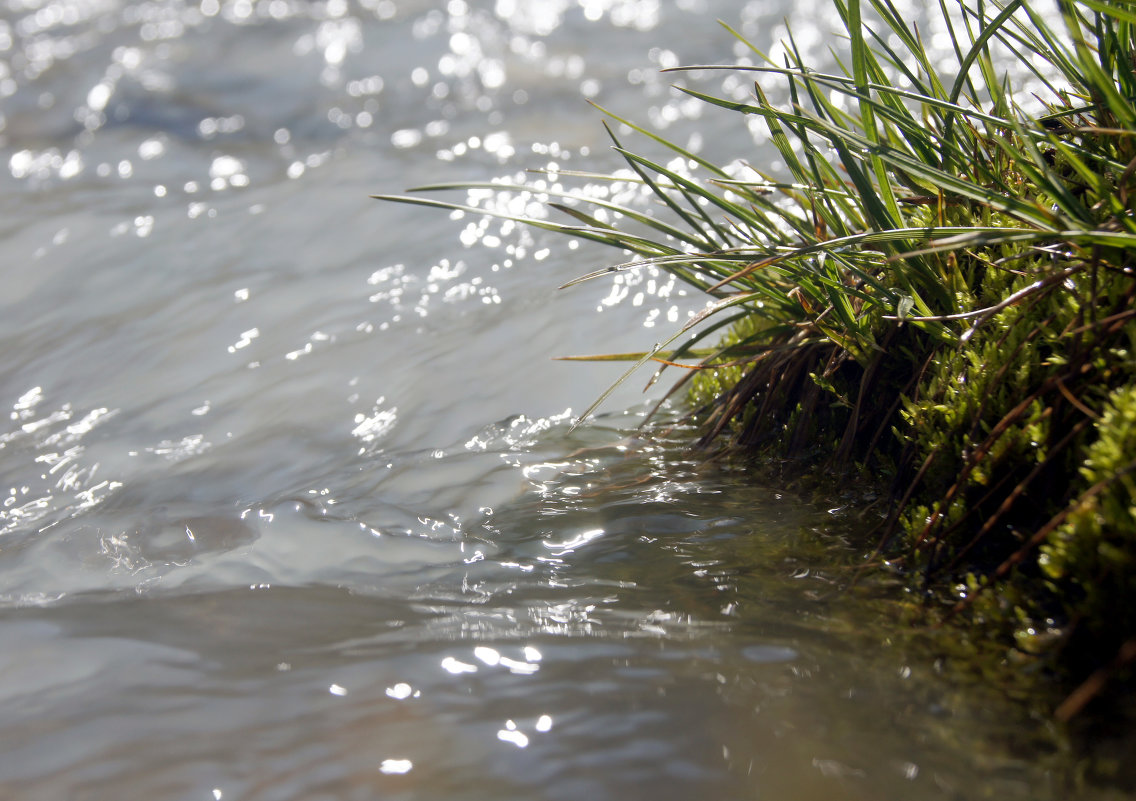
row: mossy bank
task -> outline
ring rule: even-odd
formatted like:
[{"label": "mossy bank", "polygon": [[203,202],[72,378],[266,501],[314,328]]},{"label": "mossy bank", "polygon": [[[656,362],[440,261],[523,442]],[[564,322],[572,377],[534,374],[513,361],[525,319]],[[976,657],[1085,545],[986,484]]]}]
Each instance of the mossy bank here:
[{"label": "mossy bank", "polygon": [[[837,69],[819,73],[790,36],[772,57],[753,46],[744,64],[693,66],[749,72],[755,80],[748,96],[717,97],[689,87],[680,89],[731,116],[757,118],[785,169],[774,174],[746,164],[723,166],[613,114],[612,141],[628,168],[610,180],[639,185],[655,200],[652,209],[581,196],[543,183],[532,191],[567,219],[510,218],[607,244],[633,254],[629,260],[584,278],[651,266],[666,270],[710,296],[709,307],[652,350],[630,356],[632,371],[650,363],[682,369],[675,391],[687,393],[708,447],[735,447],[763,458],[790,459],[891,487],[891,498],[864,539],[866,566],[902,572],[911,590],[927,599],[925,619],[979,636],[999,635],[1017,662],[1031,661],[1067,690],[1051,711],[1067,721],[1131,684],[1136,651],[1136,10],[1120,0],[940,4],[937,23],[952,42],[946,57],[930,55],[919,30],[888,0],[834,0],[847,37],[834,39]],[[499,211],[418,196],[388,199],[509,216]],[[627,148],[621,138],[631,133],[671,160]],[[499,183],[502,192],[526,187]]]}]

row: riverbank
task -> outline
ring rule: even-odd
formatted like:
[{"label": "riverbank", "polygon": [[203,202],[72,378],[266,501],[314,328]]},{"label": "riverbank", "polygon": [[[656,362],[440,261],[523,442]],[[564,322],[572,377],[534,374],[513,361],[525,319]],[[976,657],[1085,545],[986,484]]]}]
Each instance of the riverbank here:
[{"label": "riverbank", "polygon": [[[614,356],[645,366],[686,370],[675,390],[692,392],[706,447],[727,442],[765,458],[792,459],[890,484],[892,496],[869,562],[901,571],[932,620],[974,637],[998,637],[1014,659],[1027,660],[1069,691],[1051,713],[1068,722],[1129,685],[1136,652],[1136,460],[1136,363],[1133,358],[1136,245],[1136,74],[1136,14],[1119,2],[1061,2],[1059,17],[1026,1],[994,9],[962,3],[945,8],[937,24],[951,42],[945,52],[929,52],[920,33],[889,1],[836,3],[848,38],[837,72],[818,73],[791,35],[773,55],[754,48],[739,65],[685,67],[684,72],[731,69],[755,78],[753,88],[722,98],[685,86],[680,91],[758,126],[779,157],[778,169],[743,164],[724,166],[608,111],[611,138],[628,169],[612,179],[652,194],[659,214],[593,197],[562,203],[545,183],[539,189],[569,224],[422,198],[402,200],[503,216],[630,251],[632,260],[585,276],[587,280],[653,265],[710,295],[711,305],[650,351]],[[623,146],[628,135],[643,139],[663,157]]]}]

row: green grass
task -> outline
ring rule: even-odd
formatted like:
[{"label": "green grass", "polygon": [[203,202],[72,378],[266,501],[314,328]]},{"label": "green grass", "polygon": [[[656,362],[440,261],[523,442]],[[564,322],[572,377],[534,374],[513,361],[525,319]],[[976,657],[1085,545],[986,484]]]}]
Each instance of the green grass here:
[{"label": "green grass", "polygon": [[[674,388],[686,387],[704,431],[702,440],[890,480],[894,501],[877,534],[880,549],[929,597],[950,599],[950,616],[1004,636],[1011,646],[1042,660],[1075,690],[1057,711],[1065,719],[1130,680],[1136,657],[1136,46],[1136,7],[1118,0],[1060,0],[1050,3],[940,1],[939,13],[953,40],[953,54],[937,62],[891,0],[833,0],[846,28],[830,72],[817,72],[789,34],[777,62],[750,44],[756,66],[694,65],[682,69],[742,71],[755,79],[750,98],[725,98],[687,88],[678,90],[734,115],[759,118],[784,169],[774,175],[754,165],[740,175],[604,109],[614,149],[655,202],[647,209],[566,193],[548,204],[566,220],[499,216],[618,248],[630,257],[579,281],[653,265],[707,294],[713,303],[649,352],[605,356],[630,360],[626,376],[648,364],[687,363]],[[417,195],[383,198],[490,215],[497,212]],[[1030,75],[1040,91],[1021,97],[1002,72]],[[451,184],[418,188],[420,192],[478,188],[515,192],[520,186]],[[632,149],[614,131],[622,126],[647,147]],[[693,167],[688,173],[666,166],[676,155]]]}]

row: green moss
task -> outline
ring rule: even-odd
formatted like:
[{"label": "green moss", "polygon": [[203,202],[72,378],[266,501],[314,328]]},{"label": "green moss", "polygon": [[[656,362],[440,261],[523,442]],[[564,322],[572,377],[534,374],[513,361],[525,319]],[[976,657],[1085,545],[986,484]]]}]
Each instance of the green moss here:
[{"label": "green moss", "polygon": [[1079,647],[1086,640],[1097,650],[1119,649],[1126,640],[1136,636],[1136,509],[1136,382],[1116,388],[1095,425],[1095,439],[1088,447],[1080,469],[1082,490],[1071,504],[1068,516],[1042,548],[1038,563],[1066,605],[1066,618],[1079,622],[1073,633]]}]

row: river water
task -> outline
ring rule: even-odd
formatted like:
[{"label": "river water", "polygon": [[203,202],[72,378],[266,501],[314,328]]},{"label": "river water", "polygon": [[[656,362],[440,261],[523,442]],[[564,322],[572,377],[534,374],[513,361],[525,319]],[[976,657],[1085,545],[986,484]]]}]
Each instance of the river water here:
[{"label": "river water", "polygon": [[[716,1],[418,0],[4,0],[0,6],[0,270],[0,498],[0,797],[7,799],[923,799],[1064,797],[1040,721],[945,672],[930,655],[893,641],[870,598],[832,597],[841,577],[821,568],[840,547],[841,513],[753,481],[741,467],[706,462],[683,447],[689,433],[641,433],[644,375],[612,396],[595,419],[572,431],[571,422],[622,369],[552,361],[553,355],[644,349],[703,304],[658,274],[632,274],[558,293],[556,286],[619,255],[476,219],[368,199],[429,181],[515,176],[525,168],[610,169],[616,165],[589,97],[707,151],[759,157],[748,132],[674,94],[658,67],[734,59],[734,45],[715,17],[739,26],[761,47],[773,43],[789,12],[802,42],[818,42],[826,4]],[[524,211],[534,199],[515,193],[493,201]]]}]

